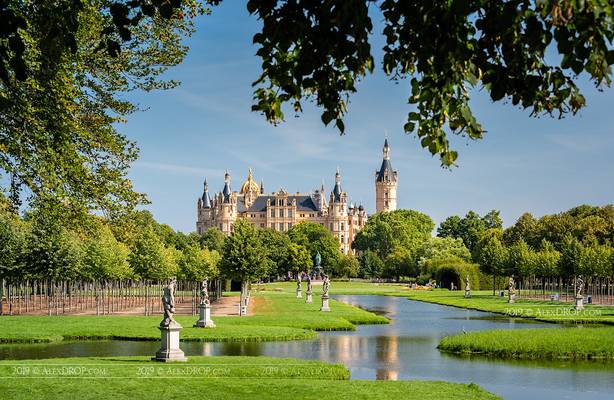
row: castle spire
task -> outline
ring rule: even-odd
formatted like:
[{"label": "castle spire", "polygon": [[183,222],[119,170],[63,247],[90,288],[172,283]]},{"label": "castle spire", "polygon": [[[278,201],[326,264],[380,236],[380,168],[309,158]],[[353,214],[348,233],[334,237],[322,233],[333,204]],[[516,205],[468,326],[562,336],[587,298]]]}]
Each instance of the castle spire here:
[{"label": "castle spire", "polygon": [[230,201],[231,189],[230,185],[231,181],[231,178],[229,173],[228,170],[226,170],[224,179],[225,183],[223,191],[224,201],[224,203],[229,203]]},{"label": "castle spire", "polygon": [[203,208],[207,209],[210,208],[211,208],[211,200],[208,193],[208,185],[207,178],[205,178],[204,183],[204,189],[202,197]]},{"label": "castle spire", "polygon": [[335,202],[340,201],[341,197],[342,190],[341,187],[341,177],[339,169],[339,167],[338,166],[336,171],[335,178],[335,185],[333,191],[333,198]]}]

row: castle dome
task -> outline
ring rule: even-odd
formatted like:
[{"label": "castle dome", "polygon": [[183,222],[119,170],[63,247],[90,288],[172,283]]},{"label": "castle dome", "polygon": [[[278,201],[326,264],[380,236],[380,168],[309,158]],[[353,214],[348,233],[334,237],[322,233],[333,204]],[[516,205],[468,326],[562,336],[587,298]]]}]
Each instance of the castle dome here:
[{"label": "castle dome", "polygon": [[240,190],[240,194],[245,194],[249,192],[261,193],[260,192],[260,187],[256,182],[253,177],[253,172],[251,168],[249,168],[248,176],[246,181],[242,185]]}]

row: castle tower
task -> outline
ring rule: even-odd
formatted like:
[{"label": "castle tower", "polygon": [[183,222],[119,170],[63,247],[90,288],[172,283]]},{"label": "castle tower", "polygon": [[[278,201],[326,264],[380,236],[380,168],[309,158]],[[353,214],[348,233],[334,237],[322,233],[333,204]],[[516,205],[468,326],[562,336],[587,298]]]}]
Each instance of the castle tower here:
[{"label": "castle tower", "polygon": [[389,211],[394,211],[397,207],[397,189],[398,183],[397,176],[397,172],[392,169],[389,155],[390,148],[386,137],[384,144],[383,151],[383,160],[379,171],[376,171],[375,176],[376,202],[376,212]]},{"label": "castle tower", "polygon": [[349,228],[347,204],[347,193],[342,190],[341,185],[341,175],[338,167],[335,176],[335,185],[330,195],[330,201],[328,207],[328,217],[329,229],[335,237],[339,240],[343,253],[346,254],[350,251],[351,241],[349,237]]}]

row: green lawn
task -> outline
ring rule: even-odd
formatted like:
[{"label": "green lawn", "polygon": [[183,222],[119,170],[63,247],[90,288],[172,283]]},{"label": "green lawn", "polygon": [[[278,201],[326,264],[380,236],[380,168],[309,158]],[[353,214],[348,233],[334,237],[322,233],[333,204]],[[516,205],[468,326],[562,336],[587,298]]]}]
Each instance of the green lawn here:
[{"label": "green lawn", "polygon": [[[217,327],[213,329],[192,328],[197,316],[177,316],[177,320],[184,328],[181,332],[181,339],[185,341],[262,341],[308,339],[315,338],[317,330],[354,330],[356,324],[379,323],[388,323],[386,318],[331,299],[331,312],[325,313],[319,311],[319,297],[314,296],[314,304],[306,304],[289,293],[275,292],[263,292],[254,295],[254,301],[259,302],[254,316],[242,317],[214,317]],[[159,340],[160,334],[157,328],[161,316],[3,316],[0,319],[0,342],[45,342],[69,339],[110,339]]]},{"label": "green lawn", "polygon": [[348,381],[349,373],[345,367],[314,361],[260,357],[190,357],[188,363],[162,364],[149,361],[143,357],[116,357],[112,358],[82,358],[42,360],[8,361],[0,362],[0,398],[20,400],[33,398],[52,399],[104,399],[111,398],[118,400],[176,398],[202,398],[242,400],[291,398],[296,400],[309,399],[422,399],[426,400],[453,399],[499,399],[474,384],[462,384],[432,381]]},{"label": "green lawn", "polygon": [[464,354],[483,354],[506,358],[549,359],[614,359],[614,327],[585,327],[583,328],[574,328],[552,329],[547,328],[519,330],[494,330],[478,332],[473,332],[446,337],[441,340],[439,349],[443,351]]},{"label": "green lawn", "polygon": [[463,291],[434,290],[432,291],[410,291],[406,294],[409,299],[489,312],[498,313],[516,317],[528,318],[546,322],[559,323],[614,324],[614,307],[610,306],[586,305],[584,311],[575,311],[573,304],[555,301],[545,301],[517,299],[515,303],[509,304],[506,297],[493,296],[491,291],[472,292],[472,298],[465,299]]}]

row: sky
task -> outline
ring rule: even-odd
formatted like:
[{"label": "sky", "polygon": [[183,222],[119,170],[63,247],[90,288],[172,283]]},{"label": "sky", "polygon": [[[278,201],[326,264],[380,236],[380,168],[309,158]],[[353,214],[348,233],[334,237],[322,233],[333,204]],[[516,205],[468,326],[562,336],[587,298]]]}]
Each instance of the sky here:
[{"label": "sky", "polygon": [[415,108],[407,103],[410,91],[408,81],[392,82],[381,71],[381,24],[376,16],[373,43],[376,71],[357,85],[358,92],[352,96],[345,122],[346,134],[342,136],[332,127],[326,127],[321,123],[319,110],[308,103],[300,117],[287,108],[285,122],[273,127],[260,115],[251,111],[253,89],[251,84],[260,74],[260,63],[251,37],[260,29],[260,22],[246,11],[244,2],[225,1],[209,15],[198,17],[195,35],[185,41],[190,50],[184,62],[170,71],[166,76],[182,81],[181,86],[173,90],[131,95],[131,99],[147,109],[132,116],[119,130],[137,143],[142,152],[129,173],[136,190],[147,194],[151,203],[147,207],[158,221],[184,232],[195,231],[197,198],[202,194],[204,178],[208,179],[210,192],[222,191],[224,170],[230,170],[233,190],[239,190],[251,166],[257,181],[263,180],[267,194],[283,188],[290,192],[310,192],[324,183],[327,193],[333,189],[335,169],[340,168],[343,188],[353,202],[362,203],[370,214],[375,212],[374,172],[381,165],[384,134],[388,134],[393,168],[398,171],[398,207],[426,212],[437,224],[450,215],[463,215],[471,209],[483,214],[492,209],[500,210],[505,226],[511,225],[525,211],[538,216],[562,211],[581,204],[603,205],[614,202],[614,88],[600,92],[588,80],[579,81],[589,105],[575,116],[558,119],[547,117],[536,118],[510,104],[492,103],[487,94],[479,91],[473,94],[472,108],[486,131],[484,140],[474,141],[458,137],[452,139],[453,148],[459,151],[458,167],[443,169],[438,159],[422,148],[416,138],[403,132],[406,115]]}]

